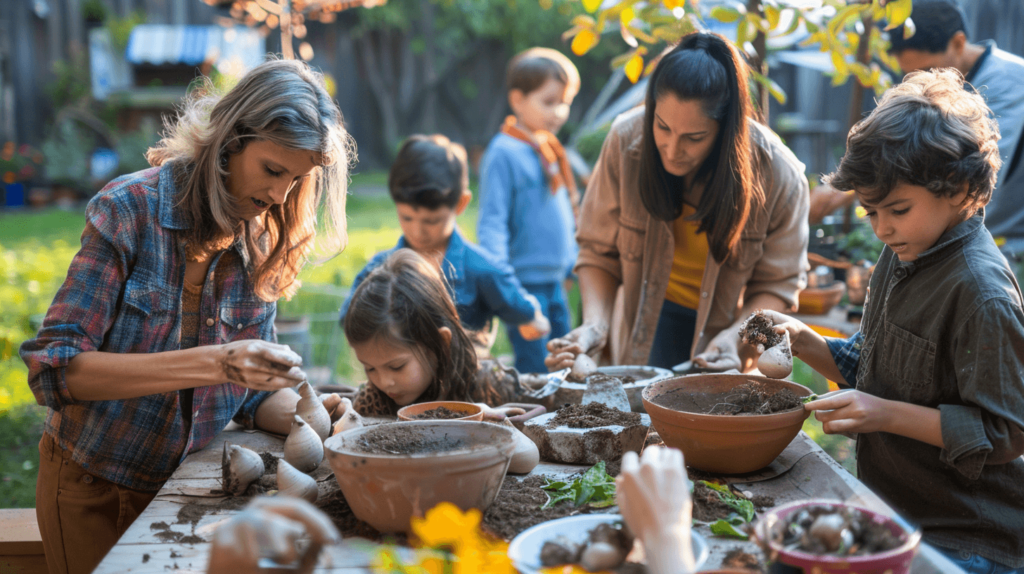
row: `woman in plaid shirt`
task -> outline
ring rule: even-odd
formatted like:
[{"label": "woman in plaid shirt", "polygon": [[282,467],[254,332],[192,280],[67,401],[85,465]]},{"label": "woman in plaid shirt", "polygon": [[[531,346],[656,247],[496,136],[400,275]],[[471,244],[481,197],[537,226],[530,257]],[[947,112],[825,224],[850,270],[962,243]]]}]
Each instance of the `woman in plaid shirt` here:
[{"label": "woman in plaid shirt", "polygon": [[[353,146],[336,105],[327,92],[322,77],[297,61],[269,61],[251,71],[223,97],[201,89],[188,100],[160,143],[146,153],[152,168],[114,180],[89,202],[81,246],[36,338],[22,344],[21,355],[29,368],[29,384],[38,402],[48,407],[37,488],[37,515],[50,572],[90,572],[141,512],[186,455],[206,446],[230,421],[286,434],[298,395],[291,388],[305,378],[298,355],[277,342],[273,325],[278,298],[292,296],[300,286],[296,276],[314,249],[314,239],[326,239],[325,248],[334,253],[345,243],[344,195]],[[327,216],[326,237],[316,237],[317,210]]]}]

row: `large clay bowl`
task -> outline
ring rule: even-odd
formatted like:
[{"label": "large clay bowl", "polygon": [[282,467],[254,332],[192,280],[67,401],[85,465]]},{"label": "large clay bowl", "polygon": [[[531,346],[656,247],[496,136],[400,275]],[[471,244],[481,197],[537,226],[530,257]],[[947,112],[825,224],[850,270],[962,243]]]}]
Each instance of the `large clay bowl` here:
[{"label": "large clay bowl", "polygon": [[[617,377],[630,376],[636,378],[635,382],[623,385],[629,401],[631,412],[644,412],[644,405],[641,397],[643,389],[652,382],[673,376],[673,371],[666,369],[649,366],[626,366],[604,366],[598,368],[598,373]],[[566,403],[580,404],[587,384],[565,381],[555,395],[554,405],[562,405]]]},{"label": "large clay bowl", "polygon": [[445,401],[434,401],[430,402],[409,405],[398,410],[397,415],[399,420],[404,421],[411,421],[416,420],[415,417],[431,410],[443,407],[456,412],[463,413],[464,416],[457,418],[444,420],[458,420],[483,421],[483,411],[480,406],[469,402]]},{"label": "large clay bowl", "polygon": [[767,415],[710,415],[685,412],[658,405],[658,398],[674,391],[696,393],[723,393],[749,381],[761,382],[771,388],[788,388],[801,397],[812,395],[811,390],[797,383],[738,373],[707,373],[670,378],[652,383],[643,391],[643,403],[655,429],[667,446],[681,449],[688,466],[711,473],[740,474],[756,471],[770,464],[796,436],[809,413],[802,409]]},{"label": "large clay bowl", "polygon": [[[356,517],[368,523],[382,533],[408,532],[412,516],[420,516],[441,502],[451,502],[463,510],[476,508],[482,511],[493,502],[500,488],[515,448],[515,438],[512,429],[497,425],[465,421],[411,421],[357,428],[329,437],[324,444],[328,459],[343,494]],[[370,432],[412,432],[420,439],[457,441],[465,445],[454,450],[430,453],[403,454],[370,454],[359,449],[359,438]]]},{"label": "large clay bowl", "polygon": [[[906,574],[909,570],[921,538],[921,530],[912,528],[904,522],[864,508],[836,501],[820,500],[805,500],[791,503],[774,508],[761,517],[754,527],[755,536],[769,555],[769,560],[802,569],[807,572],[819,572],[823,574]],[[796,550],[786,550],[773,534],[786,525],[788,517],[806,507],[822,505],[843,508],[855,508],[868,516],[873,521],[883,524],[904,543],[902,545],[886,552],[861,556],[843,557],[812,554]]]}]

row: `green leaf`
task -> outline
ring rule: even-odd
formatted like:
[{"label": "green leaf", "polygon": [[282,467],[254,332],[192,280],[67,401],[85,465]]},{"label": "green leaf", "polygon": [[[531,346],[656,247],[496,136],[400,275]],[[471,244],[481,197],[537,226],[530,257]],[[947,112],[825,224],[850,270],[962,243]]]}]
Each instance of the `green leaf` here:
[{"label": "green leaf", "polygon": [[601,461],[586,471],[581,478],[582,483],[590,486],[607,482],[612,479],[606,472],[606,463]]},{"label": "green leaf", "polygon": [[725,520],[720,519],[709,526],[713,535],[731,537],[745,540],[749,538],[748,535],[740,531],[732,524]]},{"label": "green leaf", "polygon": [[737,496],[731,491],[727,485],[719,485],[705,481],[700,481],[709,488],[716,491],[721,501],[737,512],[742,519],[748,522],[753,520],[755,516],[755,509],[753,503],[749,500]]},{"label": "green leaf", "polygon": [[803,404],[806,404],[813,401],[818,400],[819,396],[815,394],[812,393],[812,394],[802,399]]},{"label": "green leaf", "polygon": [[603,460],[586,471],[581,477],[571,482],[548,480],[541,488],[549,492],[547,501],[541,509],[547,509],[564,500],[570,500],[578,507],[588,504],[598,508],[615,505],[615,489],[614,478],[607,474]]},{"label": "green leaf", "polygon": [[563,491],[553,495],[555,496],[548,495],[548,501],[540,509],[545,510],[555,505],[564,500],[571,500],[575,499],[575,493],[571,491]]}]

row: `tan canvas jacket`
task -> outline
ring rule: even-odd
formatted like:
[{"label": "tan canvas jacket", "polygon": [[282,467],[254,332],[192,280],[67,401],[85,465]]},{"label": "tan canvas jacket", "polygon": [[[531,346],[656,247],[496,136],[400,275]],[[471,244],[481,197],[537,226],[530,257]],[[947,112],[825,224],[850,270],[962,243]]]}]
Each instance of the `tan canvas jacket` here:
[{"label": "tan canvas jacket", "polygon": [[[637,193],[644,108],[640,107],[623,114],[614,121],[590,181],[583,201],[577,238],[580,250],[575,270],[588,266],[602,268],[620,281],[621,287],[610,335],[613,364],[646,364],[668,284],[675,249],[671,223],[650,217]],[[764,172],[766,203],[754,207],[742,235],[737,253],[720,266],[709,254],[701,284],[701,295],[691,356],[703,352],[713,337],[734,322],[744,296],[770,292],[795,308],[799,291],[806,285],[809,191],[803,165],[772,131],[752,121],[751,138],[767,152],[772,168]]]}]

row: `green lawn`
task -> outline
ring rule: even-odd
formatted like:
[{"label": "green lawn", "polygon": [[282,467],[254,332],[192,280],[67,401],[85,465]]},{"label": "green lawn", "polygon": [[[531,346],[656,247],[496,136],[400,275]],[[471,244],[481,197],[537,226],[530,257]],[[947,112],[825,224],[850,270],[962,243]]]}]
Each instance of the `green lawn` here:
[{"label": "green lawn", "polygon": [[[51,209],[43,211],[0,212],[0,383],[0,507],[34,507],[38,456],[36,449],[46,409],[37,405],[26,383],[27,371],[17,352],[21,342],[34,335],[39,313],[45,312],[65,276],[71,259],[77,250],[84,223],[83,211],[65,211]],[[304,285],[293,300],[279,302],[279,316],[306,315],[312,317],[311,334],[314,344],[314,364],[334,368],[335,376],[346,381],[359,381],[363,375],[343,340],[337,318],[344,295],[356,274],[375,253],[393,246],[401,233],[391,201],[387,196],[357,194],[350,196],[348,204],[348,246],[343,253],[324,263],[308,267],[299,275]],[[812,416],[804,425],[804,430],[847,468],[853,471],[852,442],[843,437],[825,435]],[[798,362],[793,379],[820,393],[827,391],[826,381]],[[460,218],[460,227],[470,239],[476,239],[476,202]],[[386,184],[386,178],[377,172],[354,176],[356,184],[378,188]],[[501,328],[494,350],[495,355],[512,353],[505,332]],[[570,307],[575,314],[579,303],[578,292],[575,288],[570,295]]]}]

